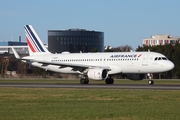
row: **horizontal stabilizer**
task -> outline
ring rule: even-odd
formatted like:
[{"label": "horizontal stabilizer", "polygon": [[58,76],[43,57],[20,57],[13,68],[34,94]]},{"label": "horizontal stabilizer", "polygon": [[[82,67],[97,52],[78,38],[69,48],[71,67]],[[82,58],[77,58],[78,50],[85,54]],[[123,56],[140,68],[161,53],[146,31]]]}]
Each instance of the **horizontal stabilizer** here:
[{"label": "horizontal stabilizer", "polygon": [[21,59],[21,58],[15,49],[12,47],[12,50],[14,54],[17,59]]}]

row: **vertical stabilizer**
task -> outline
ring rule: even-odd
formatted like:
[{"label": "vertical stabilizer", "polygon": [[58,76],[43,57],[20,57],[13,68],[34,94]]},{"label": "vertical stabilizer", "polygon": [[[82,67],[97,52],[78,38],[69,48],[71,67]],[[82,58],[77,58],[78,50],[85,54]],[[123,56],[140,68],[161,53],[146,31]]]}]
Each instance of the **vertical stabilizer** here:
[{"label": "vertical stabilizer", "polygon": [[36,32],[31,25],[26,25],[24,26],[26,38],[27,43],[30,56],[33,55],[48,54],[50,53],[44,45],[39,37]]}]

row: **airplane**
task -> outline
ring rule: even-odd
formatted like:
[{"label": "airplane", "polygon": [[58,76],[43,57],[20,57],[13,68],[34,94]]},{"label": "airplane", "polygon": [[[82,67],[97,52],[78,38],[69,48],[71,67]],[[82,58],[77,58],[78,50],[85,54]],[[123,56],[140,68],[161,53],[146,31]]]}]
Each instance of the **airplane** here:
[{"label": "airplane", "polygon": [[154,84],[151,74],[156,73],[164,72],[172,70],[174,67],[174,63],[167,59],[167,57],[160,53],[147,51],[139,52],[113,52],[91,53],[71,53],[67,52],[58,54],[54,54],[48,51],[48,50],[44,45],[36,32],[32,26],[33,25],[25,25],[24,27],[25,31],[26,39],[28,46],[29,56],[21,57],[12,46],[12,50],[16,58],[21,60],[24,62],[29,63],[34,66],[41,68],[47,71],[52,71],[62,73],[78,74],[81,76],[80,83],[83,84],[89,84],[89,79],[98,80],[105,80],[105,84],[113,84],[114,82],[113,75],[120,74],[124,75],[131,80],[140,80],[144,79],[147,73],[148,81],[148,85]]}]

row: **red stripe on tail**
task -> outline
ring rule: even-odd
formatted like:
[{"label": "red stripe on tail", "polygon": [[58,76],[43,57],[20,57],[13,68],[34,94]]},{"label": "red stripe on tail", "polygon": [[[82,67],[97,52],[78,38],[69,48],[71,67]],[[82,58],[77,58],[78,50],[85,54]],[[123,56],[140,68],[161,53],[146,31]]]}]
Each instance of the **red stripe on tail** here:
[{"label": "red stripe on tail", "polygon": [[28,45],[30,48],[32,52],[36,52],[32,45],[27,37],[26,36],[26,40],[28,44]]}]

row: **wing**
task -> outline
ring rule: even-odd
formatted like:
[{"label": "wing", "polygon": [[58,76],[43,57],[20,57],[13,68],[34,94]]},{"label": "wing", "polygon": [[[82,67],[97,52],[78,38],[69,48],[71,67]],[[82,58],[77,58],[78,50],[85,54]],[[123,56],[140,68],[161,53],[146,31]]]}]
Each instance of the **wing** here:
[{"label": "wing", "polygon": [[55,62],[43,61],[39,60],[27,59],[21,59],[29,62],[34,62],[41,63],[43,67],[44,66],[53,65],[59,66],[59,68],[71,67],[73,71],[80,71],[81,72],[85,70],[86,69],[101,68],[105,69],[109,71],[111,70],[109,66],[98,66],[94,65],[82,64],[66,63],[62,62]]}]

